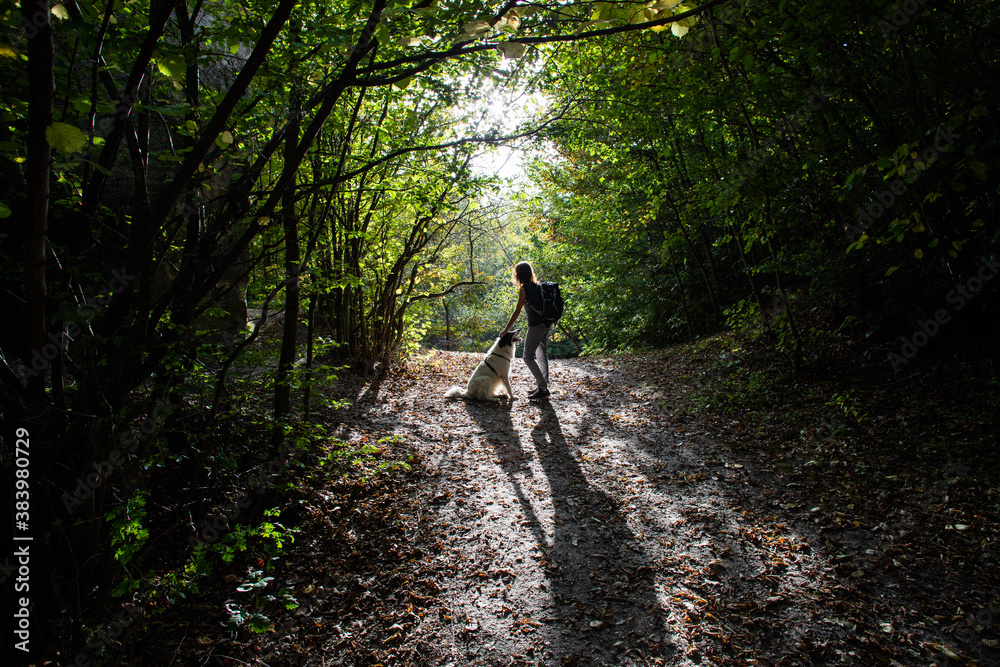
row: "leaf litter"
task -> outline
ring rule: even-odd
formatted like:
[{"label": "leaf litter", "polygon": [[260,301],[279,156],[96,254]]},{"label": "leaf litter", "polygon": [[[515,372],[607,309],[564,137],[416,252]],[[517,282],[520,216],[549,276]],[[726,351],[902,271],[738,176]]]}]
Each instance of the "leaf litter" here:
[{"label": "leaf litter", "polygon": [[686,371],[645,355],[553,361],[551,401],[527,402],[530,379],[517,364],[512,382],[519,399],[499,405],[444,400],[443,392],[471,373],[478,355],[431,351],[388,375],[375,390],[365,386],[348,414],[336,413],[344,440],[397,438],[387,456],[412,461],[414,468],[360,484],[356,479],[296,490],[302,536],[283,565],[286,584],[295,586],[301,607],[278,617],[267,634],[232,633],[209,647],[193,645],[191,657],[210,659],[213,648],[253,665],[893,665],[998,664],[1000,649],[994,610],[1000,608],[997,569],[979,566],[968,554],[979,548],[995,548],[997,526],[994,515],[954,516],[943,505],[930,515],[903,503],[886,517],[864,512],[848,470],[790,467],[751,444],[761,436],[733,419],[687,414],[672,404]]}]

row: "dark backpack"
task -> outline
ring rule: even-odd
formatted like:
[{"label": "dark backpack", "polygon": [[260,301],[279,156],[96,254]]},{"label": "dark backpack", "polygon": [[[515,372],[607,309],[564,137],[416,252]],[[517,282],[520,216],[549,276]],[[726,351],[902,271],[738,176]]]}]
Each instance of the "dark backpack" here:
[{"label": "dark backpack", "polygon": [[528,305],[532,310],[541,315],[545,323],[550,326],[556,323],[562,317],[564,306],[564,301],[558,283],[552,282],[543,282],[538,284],[542,302],[541,311],[528,303]]}]

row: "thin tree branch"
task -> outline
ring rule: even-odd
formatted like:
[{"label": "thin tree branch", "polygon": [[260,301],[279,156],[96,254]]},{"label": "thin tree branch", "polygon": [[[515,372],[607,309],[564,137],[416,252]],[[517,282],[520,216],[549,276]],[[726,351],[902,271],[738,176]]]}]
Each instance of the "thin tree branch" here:
[{"label": "thin tree branch", "polygon": [[[511,43],[532,44],[567,42],[629,32],[634,32],[668,24],[697,15],[715,6],[728,2],[730,0],[707,0],[709,1],[694,9],[667,17],[640,23],[623,25],[571,34],[565,34],[536,37],[523,37],[504,40]],[[469,46],[465,43],[457,44],[448,49],[440,51],[431,51],[398,58],[357,70],[359,75],[388,70],[410,63],[424,63],[428,58],[433,61],[427,67],[449,58],[500,48],[497,42],[492,42]],[[392,77],[388,82],[398,81],[426,68],[422,66],[418,69],[414,68],[401,75]]]}]

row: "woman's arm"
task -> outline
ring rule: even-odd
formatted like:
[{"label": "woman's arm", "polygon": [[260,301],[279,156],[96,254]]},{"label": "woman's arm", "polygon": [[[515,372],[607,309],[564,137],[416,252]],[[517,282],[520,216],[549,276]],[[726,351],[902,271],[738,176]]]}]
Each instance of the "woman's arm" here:
[{"label": "woman's arm", "polygon": [[511,327],[517,319],[525,302],[525,291],[523,286],[519,286],[518,301],[511,317],[506,325],[500,333],[501,336],[509,332]]}]

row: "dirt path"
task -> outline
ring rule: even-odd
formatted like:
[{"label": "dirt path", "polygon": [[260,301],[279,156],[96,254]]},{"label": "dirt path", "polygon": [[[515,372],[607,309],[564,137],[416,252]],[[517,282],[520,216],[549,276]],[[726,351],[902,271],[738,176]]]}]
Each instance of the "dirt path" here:
[{"label": "dirt path", "polygon": [[513,384],[519,398],[509,407],[442,399],[446,387],[461,382],[479,360],[475,354],[435,353],[377,387],[378,401],[360,401],[340,435],[348,440],[360,433],[401,436],[415,447],[427,472],[409,524],[436,611],[413,613],[397,626],[399,647],[389,652],[386,664],[497,665],[892,664],[946,664],[949,649],[931,620],[920,615],[935,583],[909,576],[895,566],[886,539],[866,527],[844,522],[819,500],[805,497],[778,472],[761,469],[750,454],[741,454],[725,427],[671,419],[670,398],[658,389],[678,380],[640,358],[556,360],[551,368],[553,395],[548,402],[527,402],[528,374],[516,361]]}]

